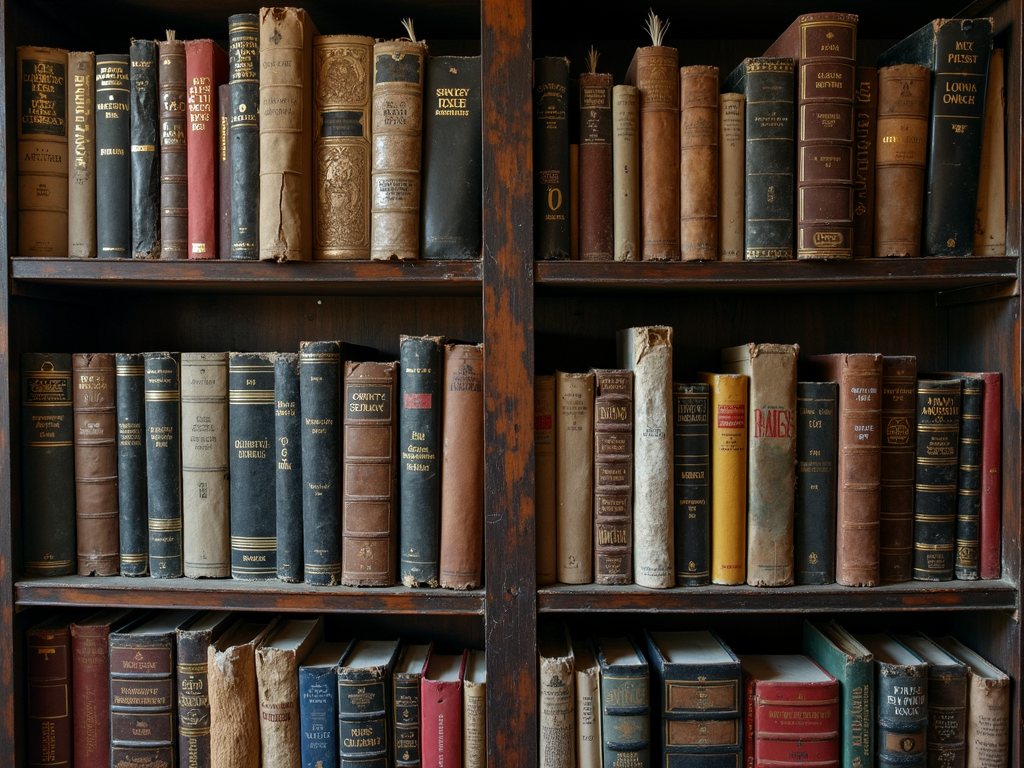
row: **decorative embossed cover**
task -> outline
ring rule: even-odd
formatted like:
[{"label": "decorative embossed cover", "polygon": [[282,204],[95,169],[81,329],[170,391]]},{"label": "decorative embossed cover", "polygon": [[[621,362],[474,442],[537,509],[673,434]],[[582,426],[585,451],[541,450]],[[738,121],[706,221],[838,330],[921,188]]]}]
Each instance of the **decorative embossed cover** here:
[{"label": "decorative embossed cover", "polygon": [[215,641],[237,621],[237,617],[229,611],[220,610],[203,612],[191,623],[176,630],[176,703],[180,768],[210,768],[210,717],[208,652],[210,644]]},{"label": "decorative embossed cover", "polygon": [[594,371],[593,438],[593,519],[594,541],[594,582],[600,584],[628,584],[633,582],[632,526],[633,450],[633,372],[626,370],[598,369]]}]

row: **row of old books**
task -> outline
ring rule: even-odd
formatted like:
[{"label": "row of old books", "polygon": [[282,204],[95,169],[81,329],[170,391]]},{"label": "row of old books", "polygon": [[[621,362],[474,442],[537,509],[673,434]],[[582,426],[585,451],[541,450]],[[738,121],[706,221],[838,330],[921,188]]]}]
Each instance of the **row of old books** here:
[{"label": "row of old books", "polygon": [[[679,50],[662,44],[668,26],[652,13],[647,23],[654,45],[638,48],[622,84],[614,85],[612,74],[597,72],[598,53],[591,48],[587,69],[573,82],[567,58],[545,57],[534,60],[535,252],[537,259],[624,260],[733,260],[844,259],[875,256],[961,256],[1005,253],[1004,82],[1002,49],[992,52],[992,19],[935,20],[881,55],[876,66],[856,66],[857,15],[827,12],[800,15],[761,57],[747,58],[721,81],[718,66],[679,66]],[[578,135],[569,136],[573,117],[578,115]]]},{"label": "row of old books", "polygon": [[1009,759],[1010,683],[1007,675],[952,635],[934,640],[923,634],[852,634],[835,622],[803,622],[803,648],[788,654],[737,654],[713,631],[643,631],[636,636],[576,638],[561,624],[541,628],[538,648],[540,675],[539,711],[540,768],[600,768],[604,766],[837,766],[863,768],[881,765],[1006,768]]},{"label": "row of old books", "polygon": [[468,649],[449,654],[433,643],[408,643],[398,639],[328,639],[323,618],[181,610],[149,611],[110,608],[91,613],[80,610],[61,612],[27,629],[27,746],[30,765],[74,765],[78,768],[107,768],[126,765],[203,768],[235,766],[249,768],[336,768],[347,765],[424,768],[484,766],[486,746],[486,667],[482,651]]},{"label": "row of old books", "polygon": [[778,587],[794,584],[868,586],[897,582],[1000,578],[1001,379],[998,372],[918,372],[916,356],[869,353],[801,355],[797,344],[753,343],[722,349],[721,372],[699,372],[682,382],[673,380],[673,328],[648,325],[619,332],[617,368],[535,377],[538,583],[637,585],[655,588],[724,584]]},{"label": "row of old books", "polygon": [[287,261],[317,259],[478,259],[482,248],[480,57],[430,56],[426,44],[416,40],[411,19],[404,21],[409,37],[387,41],[351,34],[319,35],[309,15],[301,8],[269,7],[227,19],[228,52],[212,39],[178,40],[172,30],[163,41],[132,39],[129,53],[99,54],[21,45],[17,52],[18,101],[19,255],[158,259],[226,259]]},{"label": "row of old books", "polygon": [[327,585],[474,588],[482,584],[483,458],[482,344],[451,343],[434,336],[400,338],[400,361],[379,361],[374,349],[338,341],[303,341],[298,353],[198,352],[67,354],[25,353],[22,358],[22,508],[25,574],[47,576],[78,575],[266,579]]}]

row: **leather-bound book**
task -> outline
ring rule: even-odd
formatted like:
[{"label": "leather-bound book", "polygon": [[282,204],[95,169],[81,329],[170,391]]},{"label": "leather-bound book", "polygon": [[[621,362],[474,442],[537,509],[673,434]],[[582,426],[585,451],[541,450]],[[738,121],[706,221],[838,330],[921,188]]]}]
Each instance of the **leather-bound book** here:
[{"label": "leather-bound book", "polygon": [[259,259],[276,261],[311,260],[313,252],[313,202],[315,183],[313,173],[313,142],[315,129],[313,123],[313,40],[318,31],[304,9],[292,7],[265,7],[260,9],[259,90]]},{"label": "leather-bound book", "polygon": [[158,43],[158,72],[160,136],[160,228],[161,240],[160,259],[184,259],[188,257],[188,157],[186,64],[184,41],[176,39],[174,30],[168,30],[167,39]]},{"label": "leather-bound book", "polygon": [[403,644],[401,654],[394,667],[392,678],[392,695],[393,715],[392,719],[395,765],[399,768],[421,768],[421,716],[422,708],[421,681],[424,664],[432,648],[431,644]]},{"label": "leather-bound book", "polygon": [[601,710],[604,765],[630,765],[650,768],[651,725],[650,706],[650,676],[648,663],[639,647],[630,637],[596,637],[594,642],[601,671]]},{"label": "leather-bound book", "polygon": [[487,761],[486,697],[487,690],[486,681],[486,659],[484,650],[467,649],[465,670],[463,682],[463,727],[462,731],[463,759],[463,768],[485,768]]},{"label": "leather-bound book", "polygon": [[228,142],[230,149],[230,225],[229,258],[242,260],[257,260],[259,256],[260,125],[259,120],[260,55],[259,16],[254,13],[240,13],[228,16],[228,83],[230,94],[230,106],[228,122]]},{"label": "leather-bound book", "polygon": [[25,748],[28,766],[64,766],[73,764],[73,729],[74,723],[72,678],[73,672],[70,626],[79,616],[75,613],[61,612],[27,629],[25,635],[25,717],[26,725]]},{"label": "leather-bound book", "polygon": [[217,168],[216,172],[218,188],[217,201],[217,259],[230,260],[231,230],[231,213],[230,208],[231,186],[230,171],[231,167],[230,154],[231,148],[228,139],[228,130],[230,111],[230,85],[223,83],[217,87]]},{"label": "leather-bound book", "polygon": [[789,260],[794,258],[795,210],[794,206],[796,119],[794,108],[794,63],[792,58],[747,58],[733,70],[723,83],[723,91],[745,95],[745,205],[744,260]]},{"label": "leather-bound book", "polygon": [[69,51],[68,82],[71,129],[69,145],[68,250],[69,257],[96,257],[96,176],[95,109],[95,54],[91,52]]},{"label": "leather-bound book", "polygon": [[[391,678],[401,644],[398,639],[370,640],[353,641],[350,650],[339,667],[337,680],[338,692],[338,739],[341,765],[389,766],[392,751],[389,740],[391,703]],[[458,733],[458,725],[449,722],[448,726]]]},{"label": "leather-bound book", "polygon": [[275,357],[273,353],[248,353],[230,352],[228,359],[229,461],[229,496],[230,508],[231,576],[236,579],[253,580],[275,579],[277,573],[276,554],[276,483],[275,452],[271,447],[275,439],[274,382]]},{"label": "leather-bound book", "polygon": [[23,353],[21,357],[21,518],[23,522],[23,564],[26,575],[57,576],[73,574],[76,568],[75,480],[72,359],[70,354]]},{"label": "leather-bound book", "polygon": [[703,586],[710,582],[709,552],[711,485],[710,458],[710,389],[707,383],[674,383],[673,387],[674,487],[674,544],[676,572],[675,577],[677,586]]},{"label": "leather-bound book", "polygon": [[369,259],[371,245],[371,178],[373,163],[372,148],[373,38],[357,35],[326,35],[314,37],[312,83],[314,97],[313,118],[313,259]]},{"label": "leather-bound book", "polygon": [[441,386],[443,373],[442,338],[435,336],[403,336],[399,337],[400,359],[399,386],[400,404],[398,430],[399,542],[399,578],[405,586],[438,586],[440,478],[441,456]]},{"label": "leather-bound book", "polygon": [[303,518],[304,496],[302,435],[303,425],[300,389],[300,358],[298,352],[277,353],[275,360],[275,459],[277,566],[277,578],[286,582],[302,582],[304,578],[304,559]]},{"label": "leather-bound book", "polygon": [[934,19],[879,56],[877,62],[879,67],[901,64],[916,64],[931,69],[931,97],[926,164],[922,256],[968,256],[973,254],[975,218],[984,123],[986,89],[994,21],[990,18]]},{"label": "leather-bound book", "polygon": [[555,429],[557,412],[555,376],[551,375],[535,375],[534,381],[535,509],[537,569],[537,585],[549,585],[557,582],[557,489],[556,436]]},{"label": "leather-bound book", "polygon": [[632,543],[633,433],[633,372],[626,370],[599,369],[594,371],[593,434],[593,494],[594,582],[600,584],[632,584]]},{"label": "leather-bound book", "polygon": [[72,355],[76,507],[76,526],[79,575],[111,576],[119,572],[117,443],[116,390],[114,354],[95,354],[76,354]]},{"label": "leather-bound book", "polygon": [[912,577],[914,496],[914,474],[917,362],[915,356],[891,356],[885,355],[882,362],[881,437],[881,489],[879,519],[880,575],[882,583],[897,583],[910,581]]},{"label": "leather-bound book", "polygon": [[876,256],[920,256],[929,113],[931,72],[927,68],[913,63],[878,68],[878,91],[874,251]]},{"label": "leather-bound book", "polygon": [[377,260],[410,260],[419,258],[420,204],[424,67],[427,51],[426,45],[412,38],[378,42],[373,45],[372,116],[371,232],[371,258]]},{"label": "leather-bound book", "polygon": [[196,353],[181,354],[182,510],[184,560],[184,576],[191,578],[226,578],[230,576],[230,559],[228,406],[227,401],[228,379],[227,353],[222,352]]},{"label": "leather-bound book", "polygon": [[613,170],[612,174],[614,261],[640,261],[639,243],[640,199],[639,150],[639,92],[636,86],[620,84],[612,88],[612,150]]},{"label": "leather-bound book", "polygon": [[440,581],[442,587],[454,589],[469,589],[479,587],[482,582],[483,554],[484,439],[483,364],[483,345],[452,343],[445,346],[442,416],[442,435]]},{"label": "leather-bound book", "polygon": [[[594,372],[570,373],[557,371],[555,375],[555,400],[556,518],[557,574],[559,583],[585,584],[593,581],[593,537],[597,524],[594,515]],[[626,525],[631,526],[631,518],[619,521],[618,534],[624,535]],[[628,543],[620,541],[620,549]]]},{"label": "leather-bound book", "polygon": [[568,116],[570,79],[568,58],[555,56],[535,58],[533,66],[534,227],[535,249],[534,258],[538,260],[564,260],[570,258],[570,180],[569,147],[570,141]]},{"label": "leather-bound book", "polygon": [[854,146],[855,59],[858,16],[845,13],[823,12],[799,15],[787,29],[763,54],[767,57],[790,57],[794,60],[796,80],[796,107],[798,117],[796,179],[797,259],[850,259],[852,253]]},{"label": "leather-bound book", "polygon": [[217,610],[202,613],[192,622],[177,629],[175,641],[176,663],[175,669],[178,746],[181,768],[211,768],[209,677],[208,654],[210,645],[217,640],[238,620],[231,611]]},{"label": "leather-bound book", "polygon": [[149,571],[153,578],[175,578],[183,575],[182,483],[181,478],[182,458],[181,443],[180,352],[147,352],[145,356],[145,438],[149,541]]},{"label": "leather-bound book", "polygon": [[421,682],[422,716],[422,768],[462,768],[462,691],[467,661],[467,652],[452,654],[441,654],[432,649],[424,666]]},{"label": "leather-bound book", "polygon": [[185,41],[188,135],[187,142],[188,228],[188,259],[211,259],[217,257],[217,235],[219,227],[217,212],[218,185],[217,180],[218,154],[218,86],[227,82],[227,53],[214,41],[207,38]]},{"label": "leather-bound book", "polygon": [[338,716],[338,689],[337,672],[347,653],[351,643],[321,640],[298,667],[298,675],[301,765],[319,768],[338,768],[340,757],[338,738],[339,721]]},{"label": "leather-bound book", "polygon": [[974,250],[975,255],[1002,255],[1006,253],[1006,148],[1005,131],[1006,117],[1005,60],[1003,48],[995,48],[991,51],[987,89],[981,156]]},{"label": "leather-bound book", "polygon": [[594,51],[592,71],[579,74],[579,202],[580,208],[579,231],[579,259],[585,261],[613,261],[613,151],[612,126],[613,82],[611,73],[596,73],[597,55]]},{"label": "leather-bound book", "polygon": [[98,256],[104,258],[132,258],[130,130],[130,63],[128,54],[104,54],[96,57],[96,94],[97,199],[96,203],[97,247]]},{"label": "leather-bound book", "polygon": [[719,251],[718,239],[719,97],[719,72],[718,67],[695,65],[680,68],[680,220],[680,237],[681,257],[682,261],[702,261],[717,260]]},{"label": "leather-bound book", "polygon": [[794,584],[829,584],[835,582],[836,480],[837,456],[837,383],[829,382],[797,382],[796,451],[796,474],[794,528]]},{"label": "leather-bound book", "polygon": [[68,171],[69,167],[68,94],[68,51],[58,48],[18,46],[16,51],[17,69],[17,108],[18,248],[16,256],[68,256]]},{"label": "leather-bound book", "polygon": [[540,768],[557,768],[561,765],[576,765],[575,745],[574,651],[569,633],[564,623],[543,625],[538,628],[537,648],[538,662],[538,707]]},{"label": "leather-bound book", "polygon": [[397,362],[358,362],[350,360],[343,364],[344,391],[343,395],[344,421],[341,583],[347,586],[391,586],[396,582],[397,509],[398,503],[396,462],[398,366]]},{"label": "leather-bound book", "polygon": [[158,71],[158,45],[155,40],[132,39],[130,49],[130,135],[132,258],[151,259],[159,258],[161,248],[160,221],[160,163]]},{"label": "leather-bound book", "polygon": [[481,56],[427,56],[424,91],[421,217],[421,254],[424,259],[476,260],[482,256],[482,141]]},{"label": "leather-bound book", "polygon": [[145,412],[145,364],[143,354],[118,352],[115,356],[117,403],[118,498],[120,551],[120,573],[125,576],[145,576],[149,573],[148,512]]},{"label": "leather-bound book", "polygon": [[722,93],[719,97],[719,175],[718,183],[719,203],[718,215],[719,231],[719,258],[723,261],[742,261],[744,257],[744,229],[745,225],[744,208],[745,178],[745,96],[740,93]]},{"label": "leather-bound book", "polygon": [[878,93],[878,81],[877,68],[872,66],[859,66],[855,68],[854,102],[853,235],[853,258],[869,258],[874,254],[875,175]]}]

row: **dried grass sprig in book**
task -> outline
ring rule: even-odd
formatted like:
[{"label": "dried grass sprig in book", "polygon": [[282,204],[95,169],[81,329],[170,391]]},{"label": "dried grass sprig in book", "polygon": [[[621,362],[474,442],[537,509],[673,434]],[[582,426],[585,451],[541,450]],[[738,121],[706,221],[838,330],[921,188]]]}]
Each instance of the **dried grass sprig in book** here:
[{"label": "dried grass sprig in book", "polygon": [[599,54],[592,45],[586,57],[587,73],[590,74],[596,74]]},{"label": "dried grass sprig in book", "polygon": [[663,23],[657,15],[650,8],[646,23],[646,29],[651,38],[653,46],[662,46],[670,23],[669,19]]},{"label": "dried grass sprig in book", "polygon": [[400,21],[407,33],[409,40],[414,43],[418,42],[414,30],[414,24],[412,18],[405,18]]}]

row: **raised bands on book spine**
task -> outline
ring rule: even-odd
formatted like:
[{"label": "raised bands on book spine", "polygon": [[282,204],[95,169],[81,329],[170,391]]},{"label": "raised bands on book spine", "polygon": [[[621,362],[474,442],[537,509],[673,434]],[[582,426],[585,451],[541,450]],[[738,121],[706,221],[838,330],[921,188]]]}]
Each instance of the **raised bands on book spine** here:
[{"label": "raised bands on book spine", "polygon": [[594,372],[593,437],[593,509],[594,543],[594,582],[600,584],[632,584],[632,540],[633,436],[633,371],[599,369]]},{"label": "raised bands on book spine", "polygon": [[882,430],[881,443],[881,472],[879,526],[880,578],[883,583],[909,582],[912,577],[914,493],[914,468],[917,364],[914,356],[883,356],[882,371],[881,417]]}]

